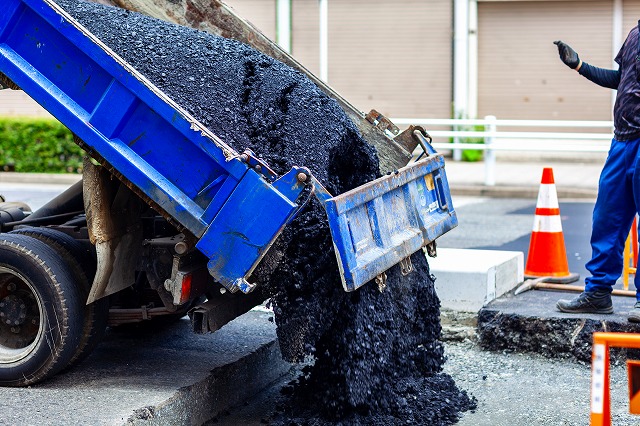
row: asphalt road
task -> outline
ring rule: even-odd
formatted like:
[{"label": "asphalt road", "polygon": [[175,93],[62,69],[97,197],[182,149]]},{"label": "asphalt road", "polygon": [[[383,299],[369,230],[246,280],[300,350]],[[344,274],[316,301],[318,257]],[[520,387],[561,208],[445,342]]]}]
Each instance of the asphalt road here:
[{"label": "asphalt road", "polygon": [[3,195],[6,201],[21,201],[27,203],[34,211],[68,188],[71,185],[61,184],[52,184],[42,183],[38,184],[28,183],[0,183],[0,194]]},{"label": "asphalt road", "polygon": [[[438,246],[448,248],[471,248],[497,250],[524,251],[526,261],[534,216],[536,199],[497,199],[477,197],[454,197],[453,203],[459,219],[459,226],[438,240]],[[560,201],[560,209],[569,270],[580,274],[580,281],[584,284],[584,278],[589,274],[583,265],[590,259],[591,251],[589,242],[591,230],[591,218],[594,202],[582,200]]]},{"label": "asphalt road", "polygon": [[[579,425],[588,424],[590,377],[590,367],[570,361],[550,360],[537,355],[483,352],[471,341],[459,343],[447,343],[445,371],[452,375],[460,387],[467,390],[478,399],[478,410],[463,414],[461,425]],[[493,199],[477,197],[456,197],[453,202],[460,220],[459,227],[439,239],[439,247],[516,250],[527,253],[536,200],[524,199]],[[563,201],[560,206],[570,271],[580,273],[582,280],[586,274],[584,263],[589,257],[590,220],[593,203],[584,201]],[[218,418],[215,424],[231,425],[236,424],[259,425],[271,410],[280,388],[275,385],[255,400],[244,404],[236,410],[231,410],[228,417]],[[0,184],[0,192],[10,200],[22,200],[37,208],[66,187],[65,186]],[[612,367],[612,388],[613,425],[639,425],[638,419],[627,414],[625,366]],[[280,383],[286,382],[291,377],[285,377]]]}]

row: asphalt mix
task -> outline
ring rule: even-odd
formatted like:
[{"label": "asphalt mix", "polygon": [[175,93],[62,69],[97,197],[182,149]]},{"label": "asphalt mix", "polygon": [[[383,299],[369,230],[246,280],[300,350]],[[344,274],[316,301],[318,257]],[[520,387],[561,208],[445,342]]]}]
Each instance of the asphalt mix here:
[{"label": "asphalt mix", "polygon": [[[319,203],[312,200],[284,232],[255,273],[254,278],[273,305],[280,349],[286,361],[302,361],[311,357],[315,362],[293,386],[291,397],[271,419],[272,424],[288,424],[292,421],[341,422],[356,424],[379,424],[402,419],[404,424],[451,424],[457,420],[459,413],[473,406],[473,401],[442,369],[445,360],[440,336],[439,303],[426,259],[420,252],[411,257],[415,272],[403,278],[397,266],[388,271],[387,287],[383,292],[370,283],[357,292],[346,293],[342,289],[325,213]],[[302,74],[238,42],[150,18],[143,15],[78,0],[58,0],[59,4],[81,23],[225,142],[240,152],[249,147],[281,175],[294,165],[306,166],[335,195],[374,179],[380,175],[376,152],[363,138],[336,102],[325,95]]]}]

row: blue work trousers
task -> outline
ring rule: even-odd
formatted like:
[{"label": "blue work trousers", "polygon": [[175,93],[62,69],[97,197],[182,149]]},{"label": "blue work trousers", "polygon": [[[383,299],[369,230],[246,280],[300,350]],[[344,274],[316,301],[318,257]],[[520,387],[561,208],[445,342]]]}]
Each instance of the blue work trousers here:
[{"label": "blue work trousers", "polygon": [[[586,291],[604,290],[610,292],[622,273],[624,245],[636,213],[640,212],[640,166],[639,155],[640,139],[629,141],[618,141],[613,139],[605,164],[600,176],[597,199],[594,207],[591,238],[592,256],[591,260],[586,264],[586,269],[593,275],[585,279]],[[636,298],[640,301],[640,274],[636,274],[634,282],[636,289]]]}]

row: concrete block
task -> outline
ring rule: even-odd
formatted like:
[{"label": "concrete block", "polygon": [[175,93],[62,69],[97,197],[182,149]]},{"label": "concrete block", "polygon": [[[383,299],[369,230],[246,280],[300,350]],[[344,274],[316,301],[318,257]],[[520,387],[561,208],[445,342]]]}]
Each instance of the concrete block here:
[{"label": "concrete block", "polygon": [[456,249],[438,248],[438,254],[436,258],[428,258],[431,272],[436,278],[435,285],[437,293],[441,301],[442,308],[460,311],[476,312],[486,304],[514,288],[520,283],[524,281],[524,252],[465,249]]}]

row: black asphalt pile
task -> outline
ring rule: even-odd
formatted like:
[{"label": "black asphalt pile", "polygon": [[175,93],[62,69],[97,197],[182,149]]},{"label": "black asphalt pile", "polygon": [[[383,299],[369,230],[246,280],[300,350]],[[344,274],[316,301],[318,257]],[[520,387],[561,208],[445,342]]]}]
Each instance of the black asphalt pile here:
[{"label": "black asphalt pile", "polygon": [[283,425],[300,424],[323,424],[307,420],[319,413],[330,424],[339,421],[344,424],[359,425],[386,425],[399,424],[422,425],[445,425],[457,422],[459,413],[475,407],[476,401],[463,391],[458,390],[450,376],[440,373],[444,360],[443,346],[440,341],[439,303],[427,262],[421,251],[411,257],[416,271],[403,278],[397,266],[388,271],[387,287],[382,294],[374,283],[370,283],[348,296],[341,306],[339,316],[328,331],[316,344],[317,357],[314,364],[306,368],[302,377],[285,392],[289,399],[279,406],[270,423]]},{"label": "black asphalt pile", "polygon": [[[316,200],[311,201],[280,237],[253,278],[273,301],[281,350],[287,361],[301,361],[310,356],[316,361],[301,381],[291,386],[295,391],[274,416],[273,423],[299,423],[341,420],[357,424],[370,424],[375,418],[386,424],[402,419],[403,424],[449,424],[456,421],[460,412],[472,408],[474,402],[440,371],[444,362],[443,347],[440,342],[439,303],[426,260],[420,251],[412,258],[416,271],[404,278],[396,266],[388,272],[387,288],[381,293],[373,282],[354,293],[343,292],[325,213]],[[306,166],[335,195],[379,177],[379,167],[375,149],[366,143],[336,102],[326,96],[302,74],[238,42],[150,18],[142,15],[78,0],[56,0],[75,18],[185,109],[236,150],[252,149],[281,175],[295,165]]]}]

